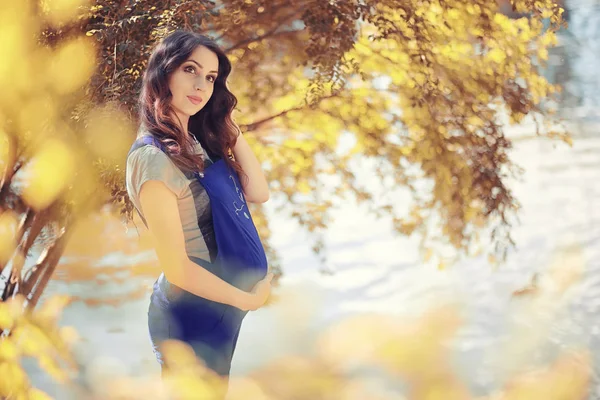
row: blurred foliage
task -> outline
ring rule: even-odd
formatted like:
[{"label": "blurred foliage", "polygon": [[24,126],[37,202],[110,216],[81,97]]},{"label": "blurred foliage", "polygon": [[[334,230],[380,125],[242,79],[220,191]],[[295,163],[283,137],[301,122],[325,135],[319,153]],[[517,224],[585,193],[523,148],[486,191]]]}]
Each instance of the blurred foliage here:
[{"label": "blurred foliage", "polygon": [[[514,0],[513,8],[527,17],[512,21],[498,12],[497,3],[480,0],[426,1],[281,1],[225,0],[220,2],[171,0],[160,3],[145,1],[32,0],[18,2],[0,1],[0,206],[0,281],[3,292],[0,304],[0,398],[46,399],[45,394],[31,388],[20,358],[33,356],[56,380],[67,381],[74,363],[68,349],[76,335],[68,328],[56,329],[58,312],[69,301],[62,297],[46,300],[34,314],[25,309],[35,305],[66,248],[77,266],[77,252],[87,248],[86,256],[105,254],[116,228],[109,223],[84,219],[108,204],[118,205],[127,221],[134,217],[123,186],[125,154],[135,135],[135,102],[144,65],[153,44],[174,28],[190,28],[213,36],[226,48],[236,68],[230,84],[240,100],[236,119],[264,164],[276,199],[285,200],[287,212],[315,235],[317,253],[324,247],[317,239],[330,221],[330,207],[350,196],[371,206],[375,215],[391,215],[400,234],[421,233],[424,251],[438,240],[468,252],[479,231],[491,229],[500,257],[511,243],[509,216],[518,206],[505,181],[515,170],[509,159],[510,141],[505,134],[504,116],[516,124],[529,115],[551,123],[551,111],[542,105],[557,90],[536,72],[544,64],[561,23],[561,9],[547,0]],[[347,398],[370,391],[343,375],[341,357],[360,357],[405,380],[413,399],[472,398],[464,384],[451,372],[444,342],[456,331],[460,319],[452,309],[426,314],[422,321],[399,325],[386,319],[352,321],[338,329],[351,335],[343,340],[325,336],[319,355],[280,360],[239,384],[258,399],[338,398],[342,390]],[[587,389],[589,356],[584,352],[558,358],[554,364],[523,380],[514,380],[497,399],[582,399]],[[374,160],[380,181],[410,189],[416,201],[406,216],[360,187],[353,172],[358,157]],[[165,380],[172,397],[186,398],[186,393],[223,389],[214,378],[202,379],[196,362],[179,343],[170,349],[176,370]],[[157,387],[123,379],[105,389],[127,391],[130,399]],[[62,269],[65,279],[91,279],[84,268]],[[269,239],[268,220],[257,206],[255,216],[263,237]],[[540,127],[539,133],[569,139],[548,126]],[[437,214],[442,236],[435,236],[431,222]],[[416,182],[430,182],[430,190],[418,189]],[[38,261],[27,258],[35,248],[40,254]],[[113,281],[117,273],[106,268],[103,272]],[[334,186],[324,184],[327,175],[333,177]],[[353,144],[344,151],[344,140]]]},{"label": "blurred foliage", "polygon": [[[111,202],[114,189],[121,186],[118,163],[134,136],[132,122],[114,104],[91,106],[85,90],[96,67],[96,47],[94,41],[82,34],[70,36],[49,45],[42,40],[47,30],[60,30],[74,19],[85,2],[66,0],[49,0],[41,2],[0,2],[0,47],[1,51],[0,82],[5,89],[0,95],[0,235],[2,242],[0,249],[0,298],[5,301],[19,293],[26,294],[25,304],[30,307],[35,305],[62,255],[74,225],[80,216],[84,216]],[[82,104],[87,106],[86,112],[82,114]],[[31,254],[40,254],[36,261]]]},{"label": "blurred foliage", "polygon": [[[161,4],[145,1],[108,2],[96,1],[75,24],[85,24],[86,33],[98,42],[99,64],[87,92],[97,104],[116,99],[133,117],[142,71],[154,43],[175,28],[191,29],[211,35],[224,47],[235,65],[231,85],[239,100],[237,120],[263,162],[281,211],[291,216],[314,235],[316,253],[323,251],[322,234],[331,220],[330,211],[334,205],[352,198],[367,205],[375,215],[391,217],[399,234],[421,234],[424,254],[441,243],[472,253],[480,231],[492,231],[495,258],[502,259],[513,242],[510,233],[511,216],[519,207],[506,184],[507,178],[520,172],[508,159],[512,143],[505,135],[504,115],[516,124],[529,115],[548,116],[552,113],[539,105],[556,91],[536,70],[546,62],[549,47],[557,43],[555,33],[561,26],[562,9],[550,1],[512,1],[514,11],[529,17],[513,21],[498,12],[498,4],[488,1],[381,1],[373,4],[354,0],[330,2],[238,1],[169,1]],[[357,157],[375,160],[377,177],[388,186],[409,188],[415,200],[408,210],[395,209],[393,198],[377,199],[356,181]],[[268,247],[269,224],[258,206],[254,208],[259,227]],[[131,218],[132,209],[122,189],[114,192],[126,215]],[[55,42],[73,31],[48,32],[47,37]],[[548,127],[538,132],[567,138]],[[419,181],[431,182],[426,190],[416,188]],[[353,144],[348,150],[340,150],[348,142]],[[269,247],[270,257],[276,262],[274,251]],[[334,185],[324,185],[330,176]]]},{"label": "blurred foliage", "polygon": [[[316,332],[306,332],[316,311],[322,309],[317,294],[308,296],[305,288],[282,290],[280,302],[273,308],[273,325],[269,328],[272,337],[264,337],[265,344],[280,337],[301,336],[311,350],[268,357],[247,375],[231,377],[227,400],[301,400],[308,399],[339,400],[386,399],[439,400],[585,400],[591,389],[592,358],[585,341],[562,345],[558,353],[540,363],[534,361],[532,355],[545,345],[554,322],[571,304],[579,282],[584,275],[586,258],[580,247],[562,248],[545,271],[540,271],[544,278],[538,292],[515,305],[516,323],[489,352],[498,362],[491,364],[497,376],[503,376],[502,370],[508,371],[500,386],[475,395],[466,377],[459,375],[456,365],[456,335],[465,324],[460,297],[443,305],[436,304],[418,316],[395,316],[372,313],[354,315],[335,320]],[[22,364],[24,357],[34,357],[44,371],[83,400],[92,399],[221,399],[227,384],[205,368],[188,345],[175,341],[164,342],[163,349],[169,369],[161,380],[156,374],[127,376],[117,364],[109,370],[88,368],[84,378],[71,352],[78,340],[76,332],[70,327],[56,328],[61,310],[73,299],[62,296],[50,297],[32,312],[24,312],[23,297],[18,296],[6,302],[0,302],[0,333],[10,330],[11,334],[0,337],[0,399],[49,399],[47,395],[34,388]],[[76,229],[91,230],[86,224],[100,226],[97,219],[90,219]],[[489,359],[473,361],[490,368]]]},{"label": "blurred foliage", "polygon": [[[24,358],[32,358],[36,360],[40,368],[51,376],[56,383],[66,384],[77,371],[77,365],[72,357],[70,347],[77,339],[77,334],[72,327],[57,328],[57,321],[63,309],[70,300],[63,296],[56,296],[46,302],[33,313],[25,312],[23,296],[17,296],[5,302],[0,302],[0,399],[11,399],[43,400],[51,398],[41,391],[33,387],[27,374],[21,363]],[[11,334],[6,336],[2,333],[9,330]]]},{"label": "blurred foliage", "polygon": [[[146,60],[155,42],[175,28],[193,29],[214,37],[227,51],[235,68],[230,84],[240,100],[236,118],[266,170],[279,211],[295,219],[314,236],[313,251],[324,255],[323,233],[330,222],[334,205],[353,199],[366,204],[375,215],[391,218],[399,234],[420,234],[424,256],[437,255],[435,244],[445,244],[472,254],[480,232],[493,232],[494,256],[502,258],[513,241],[510,236],[511,216],[518,208],[505,179],[519,171],[509,160],[510,141],[505,135],[504,115],[516,123],[529,115],[548,123],[551,111],[541,105],[556,89],[536,72],[556,40],[555,31],[561,27],[561,9],[550,1],[517,0],[512,3],[516,11],[529,17],[512,20],[499,13],[495,1],[382,1],[372,4],[356,1],[318,2],[240,1],[149,1],[33,0],[14,4],[2,3],[0,84],[6,88],[0,96],[0,141],[2,145],[0,207],[4,213],[0,232],[10,238],[1,250],[2,269],[10,264],[9,293],[44,287],[66,244],[71,227],[78,217],[109,203],[117,206],[127,222],[134,217],[124,186],[125,154],[134,137],[136,97]],[[355,179],[360,160],[373,160],[377,179],[389,189],[410,189],[413,201],[405,210],[395,206],[394,195],[378,199]],[[253,211],[274,269],[279,270],[278,257],[270,246],[268,220],[258,205]],[[24,271],[25,261],[35,243],[49,250],[39,267]],[[541,127],[539,134],[561,135]]]},{"label": "blurred foliage", "polygon": [[[267,360],[247,374],[234,376],[229,381],[228,400],[297,400],[311,399],[332,400],[394,399],[431,400],[581,400],[587,399],[591,389],[592,358],[585,343],[566,347],[542,364],[532,362],[529,356],[544,344],[552,323],[563,308],[568,308],[573,290],[582,277],[584,259],[580,249],[566,249],[544,273],[545,281],[537,295],[524,301],[519,308],[520,318],[526,322],[507,331],[507,337],[490,350],[502,363],[515,366],[498,387],[487,388],[484,394],[480,387],[475,395],[467,379],[458,373],[454,356],[456,335],[465,323],[459,299],[453,304],[435,305],[419,316],[399,318],[375,313],[355,315],[337,320],[321,330],[310,342],[310,351],[291,353]],[[65,327],[61,333],[53,328],[57,314],[67,301],[59,296],[50,300],[32,314],[24,316],[18,300],[0,304],[0,327],[18,326],[14,334],[0,343],[0,398],[46,399],[42,393],[31,387],[22,369],[16,361],[22,356],[30,355],[40,359],[40,364],[60,382],[65,382],[75,374],[68,374],[69,348],[78,338],[71,329]],[[97,370],[79,389],[73,380],[68,381],[80,400],[93,399],[120,400],[146,398],[161,400],[221,399],[228,384],[203,366],[188,345],[177,341],[166,341],[162,348],[168,368],[161,380],[156,374],[127,376],[114,371]],[[306,302],[306,293],[284,292],[282,302],[275,311],[280,317],[272,328],[274,338],[291,330],[305,331],[310,315],[316,307],[315,300]],[[50,358],[62,356],[62,363]]]}]

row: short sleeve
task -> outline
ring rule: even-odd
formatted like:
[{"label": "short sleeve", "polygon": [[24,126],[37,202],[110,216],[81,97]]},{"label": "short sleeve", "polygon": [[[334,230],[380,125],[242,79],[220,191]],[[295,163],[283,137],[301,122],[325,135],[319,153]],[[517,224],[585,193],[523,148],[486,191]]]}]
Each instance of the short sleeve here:
[{"label": "short sleeve", "polygon": [[186,177],[176,165],[157,147],[150,145],[146,145],[135,150],[127,157],[126,180],[126,184],[128,193],[135,206],[140,209],[139,197],[140,189],[145,182],[151,180],[157,180],[163,182],[178,198],[182,197],[184,191],[188,185]]}]

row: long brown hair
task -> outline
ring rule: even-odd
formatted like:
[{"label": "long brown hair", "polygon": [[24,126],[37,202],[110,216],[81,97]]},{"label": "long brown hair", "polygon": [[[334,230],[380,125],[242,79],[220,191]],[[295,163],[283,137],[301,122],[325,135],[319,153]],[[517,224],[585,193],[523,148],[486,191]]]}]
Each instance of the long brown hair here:
[{"label": "long brown hair", "polygon": [[171,106],[172,95],[169,89],[169,76],[184,63],[198,46],[204,46],[216,54],[219,62],[219,69],[212,96],[203,109],[189,119],[188,130],[202,145],[211,157],[221,158],[241,176],[245,177],[242,168],[230,155],[240,131],[231,118],[231,114],[237,103],[237,98],[227,89],[227,79],[232,69],[231,64],[223,50],[209,37],[190,31],[178,30],[162,39],[151,54],[143,77],[139,105],[141,129],[149,133],[166,146],[169,156],[178,167],[185,171],[201,172],[205,168],[201,154],[194,154],[192,150],[193,143],[190,137],[180,127]]}]

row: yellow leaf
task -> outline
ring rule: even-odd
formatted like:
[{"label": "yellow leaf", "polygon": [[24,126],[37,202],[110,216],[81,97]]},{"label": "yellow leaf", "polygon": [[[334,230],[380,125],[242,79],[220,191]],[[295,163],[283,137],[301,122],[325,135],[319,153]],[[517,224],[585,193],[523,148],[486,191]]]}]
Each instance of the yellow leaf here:
[{"label": "yellow leaf", "polygon": [[24,200],[35,209],[42,209],[50,205],[70,183],[73,177],[75,170],[75,164],[72,150],[64,143],[58,140],[49,139],[41,148],[29,164],[25,167],[25,171],[28,181],[23,193]]},{"label": "yellow leaf", "polygon": [[52,24],[59,26],[64,24],[75,18],[80,11],[80,7],[81,7],[89,3],[89,0],[42,0],[40,6],[41,9]]},{"label": "yellow leaf", "polygon": [[249,399],[256,400],[272,400],[272,397],[265,394],[260,385],[256,382],[248,378],[234,378],[233,385],[232,383],[231,388],[228,392],[228,397],[232,400],[245,400]]},{"label": "yellow leaf", "polygon": [[12,142],[6,132],[0,128],[0,175],[7,169],[13,167],[14,159],[10,159]]},{"label": "yellow leaf", "polygon": [[41,304],[39,308],[36,313],[36,318],[40,318],[43,320],[55,322],[59,318],[62,311],[70,302],[71,298],[65,295],[55,295]]},{"label": "yellow leaf", "polygon": [[125,159],[129,146],[135,137],[135,131],[129,120],[118,110],[106,107],[92,111],[87,119],[87,128],[85,134],[89,144],[89,148],[93,153],[102,158],[118,161]]},{"label": "yellow leaf", "polygon": [[59,94],[68,94],[82,87],[92,75],[96,66],[95,61],[95,54],[92,42],[85,38],[78,38],[69,41],[61,45],[55,52],[50,62],[47,78],[50,86]]},{"label": "yellow leaf", "polygon": [[421,73],[417,73],[414,77],[415,80],[417,84],[421,86],[426,82],[426,78],[427,78],[425,74]]},{"label": "yellow leaf", "polygon": [[4,398],[9,397],[15,393],[23,392],[29,383],[26,374],[19,364],[7,362],[0,362],[0,398]]},{"label": "yellow leaf", "polygon": [[492,50],[487,53],[486,57],[490,60],[494,62],[499,63],[503,62],[506,58],[506,54],[501,49],[497,48],[493,48]]},{"label": "yellow leaf", "polygon": [[15,2],[1,1],[2,7],[0,10],[0,61],[0,85],[2,89],[0,96],[4,98],[9,97],[15,93],[7,93],[16,89],[15,84],[14,75],[28,59],[29,54],[30,42],[34,35],[27,35],[35,28],[25,12],[23,12],[22,2]]},{"label": "yellow leaf", "polygon": [[18,227],[18,222],[17,215],[9,210],[1,214],[0,215],[0,265],[6,264],[13,255],[17,245],[16,239],[16,235]]},{"label": "yellow leaf", "polygon": [[45,352],[50,346],[49,340],[46,334],[38,328],[30,324],[26,326],[20,325],[12,333],[15,341],[19,343],[20,348],[23,354],[29,356],[36,357]]},{"label": "yellow leaf", "polygon": [[28,397],[29,395],[28,400],[51,400],[53,399],[49,395],[42,391],[36,388],[32,388],[29,390]]},{"label": "yellow leaf", "polygon": [[39,366],[55,380],[61,383],[65,382],[68,377],[66,371],[62,368],[60,366],[54,359],[44,353],[43,355],[38,355],[38,362]]},{"label": "yellow leaf", "polygon": [[303,194],[307,194],[310,193],[311,189],[309,184],[305,181],[303,180],[299,182],[297,186],[298,191]]},{"label": "yellow leaf", "polygon": [[15,344],[11,340],[4,338],[6,339],[0,339],[0,363],[2,360],[6,361],[13,362],[18,359],[20,354],[19,350]]},{"label": "yellow leaf", "polygon": [[8,306],[3,302],[0,302],[0,332],[4,329],[11,329],[14,323],[14,320],[12,316]]},{"label": "yellow leaf", "polygon": [[63,341],[68,344],[73,344],[80,339],[80,337],[77,331],[74,327],[70,326],[65,326],[60,328],[60,335]]}]

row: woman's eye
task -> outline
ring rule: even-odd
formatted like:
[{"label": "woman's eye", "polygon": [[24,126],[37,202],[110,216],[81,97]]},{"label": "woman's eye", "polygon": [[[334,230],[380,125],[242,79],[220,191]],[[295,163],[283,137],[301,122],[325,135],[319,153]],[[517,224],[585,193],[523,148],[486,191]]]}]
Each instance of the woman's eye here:
[{"label": "woman's eye", "polygon": [[192,66],[188,66],[184,68],[184,71],[192,73],[195,73],[195,68]]},{"label": "woman's eye", "polygon": [[214,83],[216,79],[214,76],[209,76],[206,78],[210,81],[208,82]]}]

